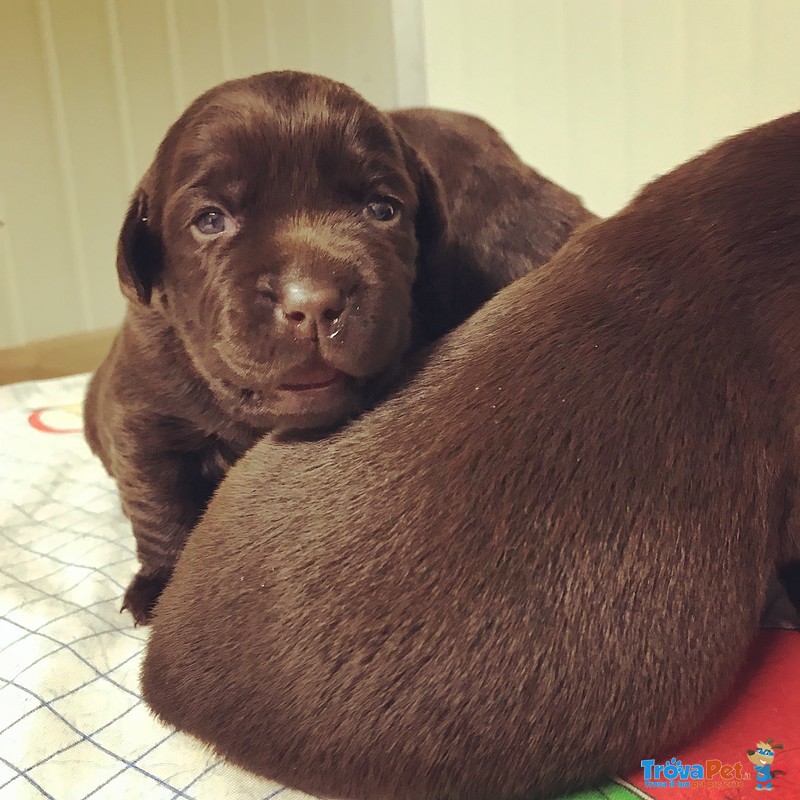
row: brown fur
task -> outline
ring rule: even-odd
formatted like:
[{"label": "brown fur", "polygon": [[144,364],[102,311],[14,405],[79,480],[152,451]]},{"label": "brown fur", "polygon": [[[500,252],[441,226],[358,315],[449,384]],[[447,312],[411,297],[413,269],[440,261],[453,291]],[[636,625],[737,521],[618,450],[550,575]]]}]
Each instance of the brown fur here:
[{"label": "brown fur", "polygon": [[[154,162],[135,193],[119,240],[118,271],[129,305],[122,331],[91,385],[86,404],[86,432],[89,443],[119,485],[124,510],[131,520],[142,569],[127,591],[124,606],[145,623],[187,535],[226,469],[268,429],[303,431],[329,428],[369,406],[394,379],[403,356],[461,321],[500,287],[549,258],[577,225],[592,218],[576,198],[524,165],[490,126],[460,114],[420,110],[382,114],[345,86],[320,77],[293,73],[270,73],[224,84],[202,95],[168,131]],[[208,207],[225,212],[227,229],[215,236],[202,236],[192,222]],[[370,217],[370,202],[386,200],[397,210],[393,219]],[[307,389],[331,379],[332,386]]]},{"label": "brown fur", "polygon": [[800,113],[730,139],[650,185],[620,214],[580,231],[546,267],[513,283],[436,346],[424,368],[390,400],[328,440],[311,445],[262,441],[230,472],[192,536],[157,608],[143,671],[144,697],[163,720],[201,738],[234,762],[265,776],[326,797],[488,800],[544,798],[631,768],[684,738],[728,689],[754,636],[769,577],[777,566],[800,555],[795,499],[800,355]]}]

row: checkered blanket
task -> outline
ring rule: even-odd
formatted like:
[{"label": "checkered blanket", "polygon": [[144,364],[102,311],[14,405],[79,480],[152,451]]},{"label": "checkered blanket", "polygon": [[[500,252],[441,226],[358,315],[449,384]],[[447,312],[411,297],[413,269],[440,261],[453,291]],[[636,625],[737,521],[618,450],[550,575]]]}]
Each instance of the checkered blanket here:
[{"label": "checkered blanket", "polygon": [[0,799],[11,800],[47,797],[55,800],[169,798],[221,800],[225,798],[297,800],[306,796],[257,778],[223,762],[192,738],[167,729],[152,717],[139,695],[138,674],[148,630],[134,628],[130,615],[119,613],[121,596],[137,565],[129,523],[121,514],[115,486],[89,451],[81,433],[80,405],[86,387],[86,375],[0,388],[0,773]]}]

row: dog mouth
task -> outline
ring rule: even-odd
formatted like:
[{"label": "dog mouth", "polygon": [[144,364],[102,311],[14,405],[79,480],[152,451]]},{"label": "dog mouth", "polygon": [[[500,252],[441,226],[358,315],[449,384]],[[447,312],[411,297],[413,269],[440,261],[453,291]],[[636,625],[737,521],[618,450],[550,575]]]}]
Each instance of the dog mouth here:
[{"label": "dog mouth", "polygon": [[272,388],[261,388],[236,386],[228,381],[223,381],[229,391],[237,395],[240,408],[250,414],[261,414],[266,412],[280,416],[313,413],[322,413],[339,407],[349,393],[347,391],[353,380],[348,374],[322,361],[314,361],[287,370],[272,384]]},{"label": "dog mouth", "polygon": [[[312,393],[316,390],[320,390],[342,386],[349,377],[346,373],[327,364],[314,364],[294,368],[286,372],[281,378],[281,383],[276,385],[277,391],[291,393]],[[237,386],[229,380],[222,379],[222,383],[229,391],[237,393],[242,403],[251,406],[260,404],[265,398],[269,391],[250,387]]]},{"label": "dog mouth", "polygon": [[300,431],[327,428],[338,424],[353,415],[361,407],[360,394],[363,390],[363,381],[317,357],[283,370],[262,385],[235,384],[228,380],[221,379],[228,394],[231,411],[241,420],[264,428]]},{"label": "dog mouth", "polygon": [[318,391],[338,386],[344,383],[347,377],[345,373],[325,363],[319,364],[302,366],[291,370],[282,376],[282,382],[278,386],[279,391],[303,393]]}]

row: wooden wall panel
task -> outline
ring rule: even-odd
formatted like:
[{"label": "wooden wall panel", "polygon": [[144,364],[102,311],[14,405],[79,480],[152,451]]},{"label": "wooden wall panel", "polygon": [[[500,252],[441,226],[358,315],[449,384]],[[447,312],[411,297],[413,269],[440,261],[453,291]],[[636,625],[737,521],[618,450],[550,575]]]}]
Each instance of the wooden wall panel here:
[{"label": "wooden wall panel", "polygon": [[179,95],[173,76],[170,58],[170,43],[167,20],[167,4],[162,0],[107,0],[109,32],[113,47],[116,94],[126,152],[126,189],[129,194],[151,162],[156,149],[168,126],[183,108],[183,100]]},{"label": "wooden wall panel", "polygon": [[266,12],[266,50],[269,66],[273,70],[300,69],[311,72],[318,71],[313,51],[311,25],[315,0],[264,0]]},{"label": "wooden wall panel", "polygon": [[[394,106],[396,101],[396,87],[391,4],[371,2],[367,0],[265,0],[267,24],[267,47],[270,69],[296,69],[323,74],[352,86],[381,108]],[[408,0],[396,0],[401,4]]]},{"label": "wooden wall panel", "polygon": [[50,80],[58,132],[59,153],[65,186],[65,203],[71,229],[73,272],[81,293],[81,312],[87,329],[105,328],[120,320],[123,304],[118,290],[114,262],[116,234],[125,207],[127,181],[122,133],[113,76],[112,54],[104,0],[84,0],[84,14],[73,13],[71,4],[51,0],[40,4],[51,69]]},{"label": "wooden wall panel", "polygon": [[3,345],[69,332],[77,322],[84,324],[86,309],[74,264],[74,229],[71,221],[55,118],[45,42],[37,5],[29,0],[3,0],[0,27],[0,190],[5,208],[0,236],[4,241],[4,252],[9,261],[5,267],[15,288],[0,299],[2,313],[16,322]]},{"label": "wooden wall panel", "polygon": [[226,75],[223,63],[222,31],[220,24],[220,4],[215,0],[167,0],[171,56],[174,60],[179,100],[182,108],[209,87],[233,75]]},{"label": "wooden wall panel", "polygon": [[776,117],[790,109],[800,109],[800,3],[796,0],[771,0],[767,1],[751,0],[750,15],[753,35],[752,44],[752,61],[754,93],[752,100],[755,108],[755,114],[760,120]]},{"label": "wooden wall panel", "polygon": [[268,64],[270,57],[268,46],[267,13],[267,4],[262,0],[228,0],[224,5],[225,10],[221,32],[225,42],[223,52],[228,54],[224,60],[230,59],[230,74],[242,76],[259,73],[271,68]]}]

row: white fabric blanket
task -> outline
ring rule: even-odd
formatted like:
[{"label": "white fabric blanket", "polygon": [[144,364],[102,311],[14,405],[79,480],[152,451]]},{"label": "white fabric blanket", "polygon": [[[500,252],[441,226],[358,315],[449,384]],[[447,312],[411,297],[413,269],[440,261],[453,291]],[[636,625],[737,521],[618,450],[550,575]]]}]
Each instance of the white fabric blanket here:
[{"label": "white fabric blanket", "polygon": [[148,629],[135,629],[131,616],[119,612],[122,593],[137,567],[130,525],[120,511],[116,488],[88,448],[81,434],[80,407],[88,378],[77,377],[0,387],[0,732],[0,799],[15,800],[44,797],[59,800],[146,798],[225,799],[274,798],[297,800],[307,796],[252,776],[225,763],[194,739],[166,728],[153,717],[139,696],[139,668]]}]

